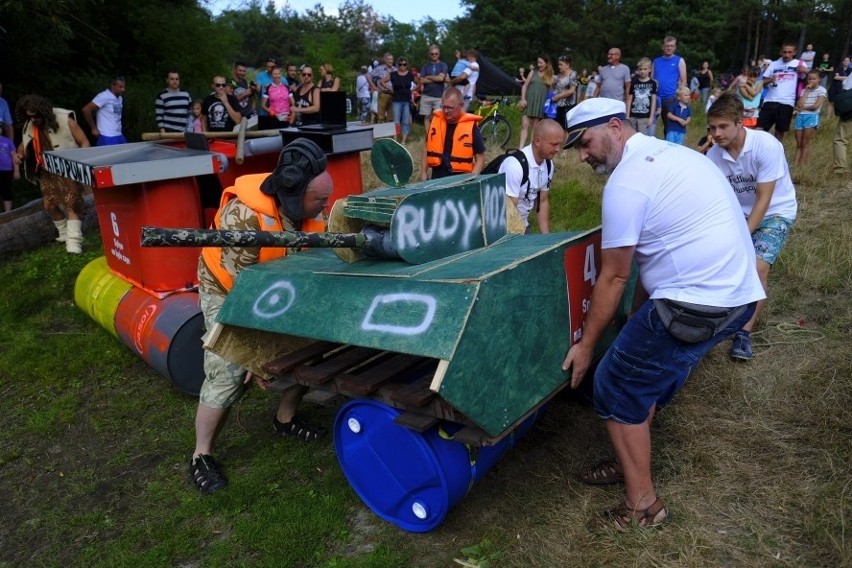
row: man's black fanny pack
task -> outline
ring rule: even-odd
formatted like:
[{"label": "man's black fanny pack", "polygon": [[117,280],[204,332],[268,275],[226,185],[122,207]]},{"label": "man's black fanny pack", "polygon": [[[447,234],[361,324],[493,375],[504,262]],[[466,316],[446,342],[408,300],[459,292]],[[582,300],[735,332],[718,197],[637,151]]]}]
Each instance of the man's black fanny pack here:
[{"label": "man's black fanny pack", "polygon": [[673,337],[687,343],[699,343],[709,340],[731,324],[747,310],[749,304],[731,308],[722,308],[672,300],[663,298],[653,300],[657,312],[663,324]]}]

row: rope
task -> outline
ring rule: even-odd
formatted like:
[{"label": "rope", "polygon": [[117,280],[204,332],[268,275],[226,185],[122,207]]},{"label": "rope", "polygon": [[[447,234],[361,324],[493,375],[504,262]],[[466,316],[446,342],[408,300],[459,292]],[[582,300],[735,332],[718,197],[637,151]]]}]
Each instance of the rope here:
[{"label": "rope", "polygon": [[[806,329],[801,325],[797,323],[785,322],[781,322],[762,330],[750,333],[752,339],[759,337],[761,341],[755,345],[761,347],[771,347],[779,345],[793,345],[813,343],[826,339],[824,333],[818,330]],[[763,336],[774,330],[782,336],[781,340],[770,340]]]}]

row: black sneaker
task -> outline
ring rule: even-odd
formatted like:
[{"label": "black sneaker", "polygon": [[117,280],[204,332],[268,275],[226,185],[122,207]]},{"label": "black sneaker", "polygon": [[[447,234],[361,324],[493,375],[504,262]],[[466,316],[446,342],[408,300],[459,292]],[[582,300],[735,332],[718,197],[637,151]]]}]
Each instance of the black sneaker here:
[{"label": "black sneaker", "polygon": [[317,440],[325,436],[327,432],[324,428],[306,423],[298,417],[294,417],[291,421],[287,423],[279,422],[275,416],[273,419],[273,433],[282,437],[295,437],[305,441],[312,441]]},{"label": "black sneaker", "polygon": [[194,482],[198,490],[205,494],[211,494],[221,489],[224,489],[228,484],[228,480],[221,472],[212,455],[200,455],[196,458],[191,460],[189,468],[190,475]]}]

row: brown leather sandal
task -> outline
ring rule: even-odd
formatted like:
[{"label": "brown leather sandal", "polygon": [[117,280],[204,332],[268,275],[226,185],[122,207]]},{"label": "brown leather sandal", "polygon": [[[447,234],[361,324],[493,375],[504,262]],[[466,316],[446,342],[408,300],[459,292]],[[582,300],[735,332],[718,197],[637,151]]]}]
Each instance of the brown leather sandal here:
[{"label": "brown leather sandal", "polygon": [[620,483],[624,482],[623,472],[619,462],[615,458],[604,460],[585,470],[579,473],[580,480],[587,484],[596,485],[606,485]]},{"label": "brown leather sandal", "polygon": [[626,500],[613,509],[605,512],[604,516],[617,530],[622,531],[627,530],[632,522],[643,528],[653,528],[662,525],[668,517],[668,512],[662,500],[658,498],[652,505],[645,509],[641,510],[628,506]]}]

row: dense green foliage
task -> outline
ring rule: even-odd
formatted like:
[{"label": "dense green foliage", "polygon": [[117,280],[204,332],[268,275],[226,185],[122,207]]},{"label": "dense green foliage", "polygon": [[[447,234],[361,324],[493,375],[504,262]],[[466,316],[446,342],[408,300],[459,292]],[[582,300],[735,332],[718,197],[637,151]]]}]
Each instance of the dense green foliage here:
[{"label": "dense green foliage", "polygon": [[446,61],[457,47],[476,47],[509,72],[532,62],[539,53],[572,54],[575,69],[600,65],[609,46],[621,47],[625,63],[632,65],[642,56],[656,56],[666,33],[679,37],[679,51],[693,68],[706,58],[717,73],[734,69],[761,53],[774,58],[782,41],[814,44],[819,52],[828,51],[835,61],[848,53],[852,33],[852,0],[744,0],[736,3],[723,0],[660,0],[652,3],[636,0],[539,0],[533,3],[516,0],[463,0],[465,15],[452,21],[437,14],[418,22],[402,22],[375,12],[367,0],[343,0],[333,15],[318,5],[302,13],[261,0],[249,0],[239,7],[213,15],[208,0],[152,0],[144,2],[125,0],[0,0],[0,78],[5,86],[5,97],[13,103],[22,94],[34,92],[48,96],[58,105],[78,110],[116,74],[127,77],[125,125],[132,140],[153,127],[153,98],[169,69],[180,70],[183,86],[195,97],[204,96],[215,73],[228,74],[236,59],[257,67],[270,55],[292,63],[333,64],[345,87],[351,90],[353,70],[386,52],[411,57],[416,66],[423,62],[429,43],[442,45]]}]

